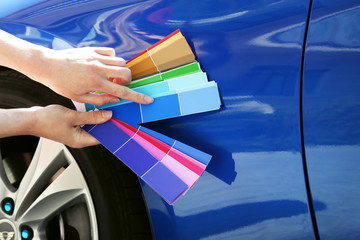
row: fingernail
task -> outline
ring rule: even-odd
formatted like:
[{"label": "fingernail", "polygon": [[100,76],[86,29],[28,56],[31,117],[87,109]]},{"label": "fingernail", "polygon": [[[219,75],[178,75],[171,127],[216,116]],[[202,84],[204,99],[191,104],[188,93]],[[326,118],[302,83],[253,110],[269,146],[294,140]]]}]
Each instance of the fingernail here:
[{"label": "fingernail", "polygon": [[112,116],[112,111],[101,111],[102,113],[102,117],[106,119],[113,117]]},{"label": "fingernail", "polygon": [[145,102],[148,103],[152,103],[153,102],[153,98],[149,96],[145,96],[144,99]]},{"label": "fingernail", "polygon": [[111,80],[113,83],[120,84],[121,83],[121,79],[119,78],[111,78]]}]

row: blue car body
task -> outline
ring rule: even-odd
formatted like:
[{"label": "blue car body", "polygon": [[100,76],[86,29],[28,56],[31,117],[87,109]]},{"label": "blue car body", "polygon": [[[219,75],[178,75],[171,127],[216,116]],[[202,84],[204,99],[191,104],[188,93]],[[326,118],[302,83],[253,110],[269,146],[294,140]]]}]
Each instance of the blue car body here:
[{"label": "blue car body", "polygon": [[173,206],[168,205],[152,189],[142,183],[155,239],[360,239],[360,234],[360,63],[360,2],[356,0],[265,1],[261,0],[245,1],[181,1],[159,0],[146,1],[124,0],[16,0],[0,2],[0,28],[21,38],[53,49],[63,49],[72,47],[103,46],[115,48],[117,55],[129,59],[177,29],[181,30],[192,48],[198,61],[210,80],[218,83],[223,108],[217,111],[145,124],[150,128],[213,155],[210,165],[195,186]]}]

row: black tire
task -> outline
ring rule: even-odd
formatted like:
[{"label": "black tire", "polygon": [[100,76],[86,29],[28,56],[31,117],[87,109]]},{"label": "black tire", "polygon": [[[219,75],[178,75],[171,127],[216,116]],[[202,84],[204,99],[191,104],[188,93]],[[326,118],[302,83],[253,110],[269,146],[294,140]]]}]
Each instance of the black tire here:
[{"label": "black tire", "polygon": [[[138,178],[122,162],[117,159],[102,146],[95,146],[82,149],[69,149],[79,166],[84,176],[91,193],[96,213],[99,235],[99,239],[107,240],[126,239],[153,239],[150,223]],[[74,107],[70,100],[63,98],[46,87],[31,80],[25,76],[12,70],[4,68],[0,68],[0,108],[19,108],[35,106],[45,106],[51,104],[59,104],[74,109]],[[77,237],[71,237],[65,240],[77,239]],[[13,139],[25,139],[14,137]],[[22,151],[18,149],[16,151]]]}]

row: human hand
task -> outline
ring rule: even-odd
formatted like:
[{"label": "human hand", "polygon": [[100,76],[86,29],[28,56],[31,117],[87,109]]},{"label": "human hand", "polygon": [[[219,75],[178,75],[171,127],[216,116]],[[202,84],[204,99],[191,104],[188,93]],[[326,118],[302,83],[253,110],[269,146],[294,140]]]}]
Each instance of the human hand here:
[{"label": "human hand", "polygon": [[99,144],[97,140],[79,126],[86,124],[99,124],[108,121],[113,114],[109,111],[78,112],[59,105],[51,105],[46,107],[38,107],[33,113],[34,123],[31,127],[30,134],[46,138],[57,141],[74,148],[79,148]]},{"label": "human hand", "polygon": [[[144,104],[148,104],[152,102],[152,98],[143,94],[134,91],[124,86],[130,83],[131,79],[131,73],[129,69],[125,67],[126,63],[124,59],[115,56],[115,52],[113,48],[93,47],[88,47],[84,48],[79,48],[64,50],[53,50],[45,48],[42,49],[43,53],[37,66],[30,69],[31,73],[28,75],[33,79],[42,83],[58,93],[62,95],[78,102],[99,105],[110,103],[118,102],[120,98]],[[94,94],[95,91],[108,93],[106,94]],[[115,81],[108,81],[112,77]]]},{"label": "human hand", "polygon": [[[125,63],[124,59],[116,57],[114,49],[101,47],[93,47],[79,48],[64,50],[54,50],[30,43],[5,32],[0,29],[0,65],[14,69],[47,86],[56,92],[62,95],[78,102],[99,105],[103,105],[107,103],[119,101],[118,98],[122,98],[127,100],[145,104],[151,103],[153,99],[143,94],[138,93],[122,85],[130,84],[131,78],[131,74],[129,69],[125,67]],[[100,95],[92,93],[96,91],[108,93]],[[114,78],[116,83],[109,81],[110,78]]]}]

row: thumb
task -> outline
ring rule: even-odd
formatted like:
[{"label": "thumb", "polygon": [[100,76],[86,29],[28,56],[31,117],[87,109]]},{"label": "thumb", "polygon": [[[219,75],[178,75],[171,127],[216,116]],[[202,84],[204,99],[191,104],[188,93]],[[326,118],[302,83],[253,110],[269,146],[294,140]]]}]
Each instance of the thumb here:
[{"label": "thumb", "polygon": [[97,145],[101,143],[100,142],[83,129],[79,128],[79,132],[77,138],[78,136],[78,141],[72,146],[70,147],[77,148],[81,148],[89,146]]},{"label": "thumb", "polygon": [[76,112],[76,114],[74,116],[74,125],[79,126],[77,125],[94,124],[100,124],[105,122],[111,119],[112,115],[112,113],[111,111],[99,110],[101,111],[82,112]]}]

